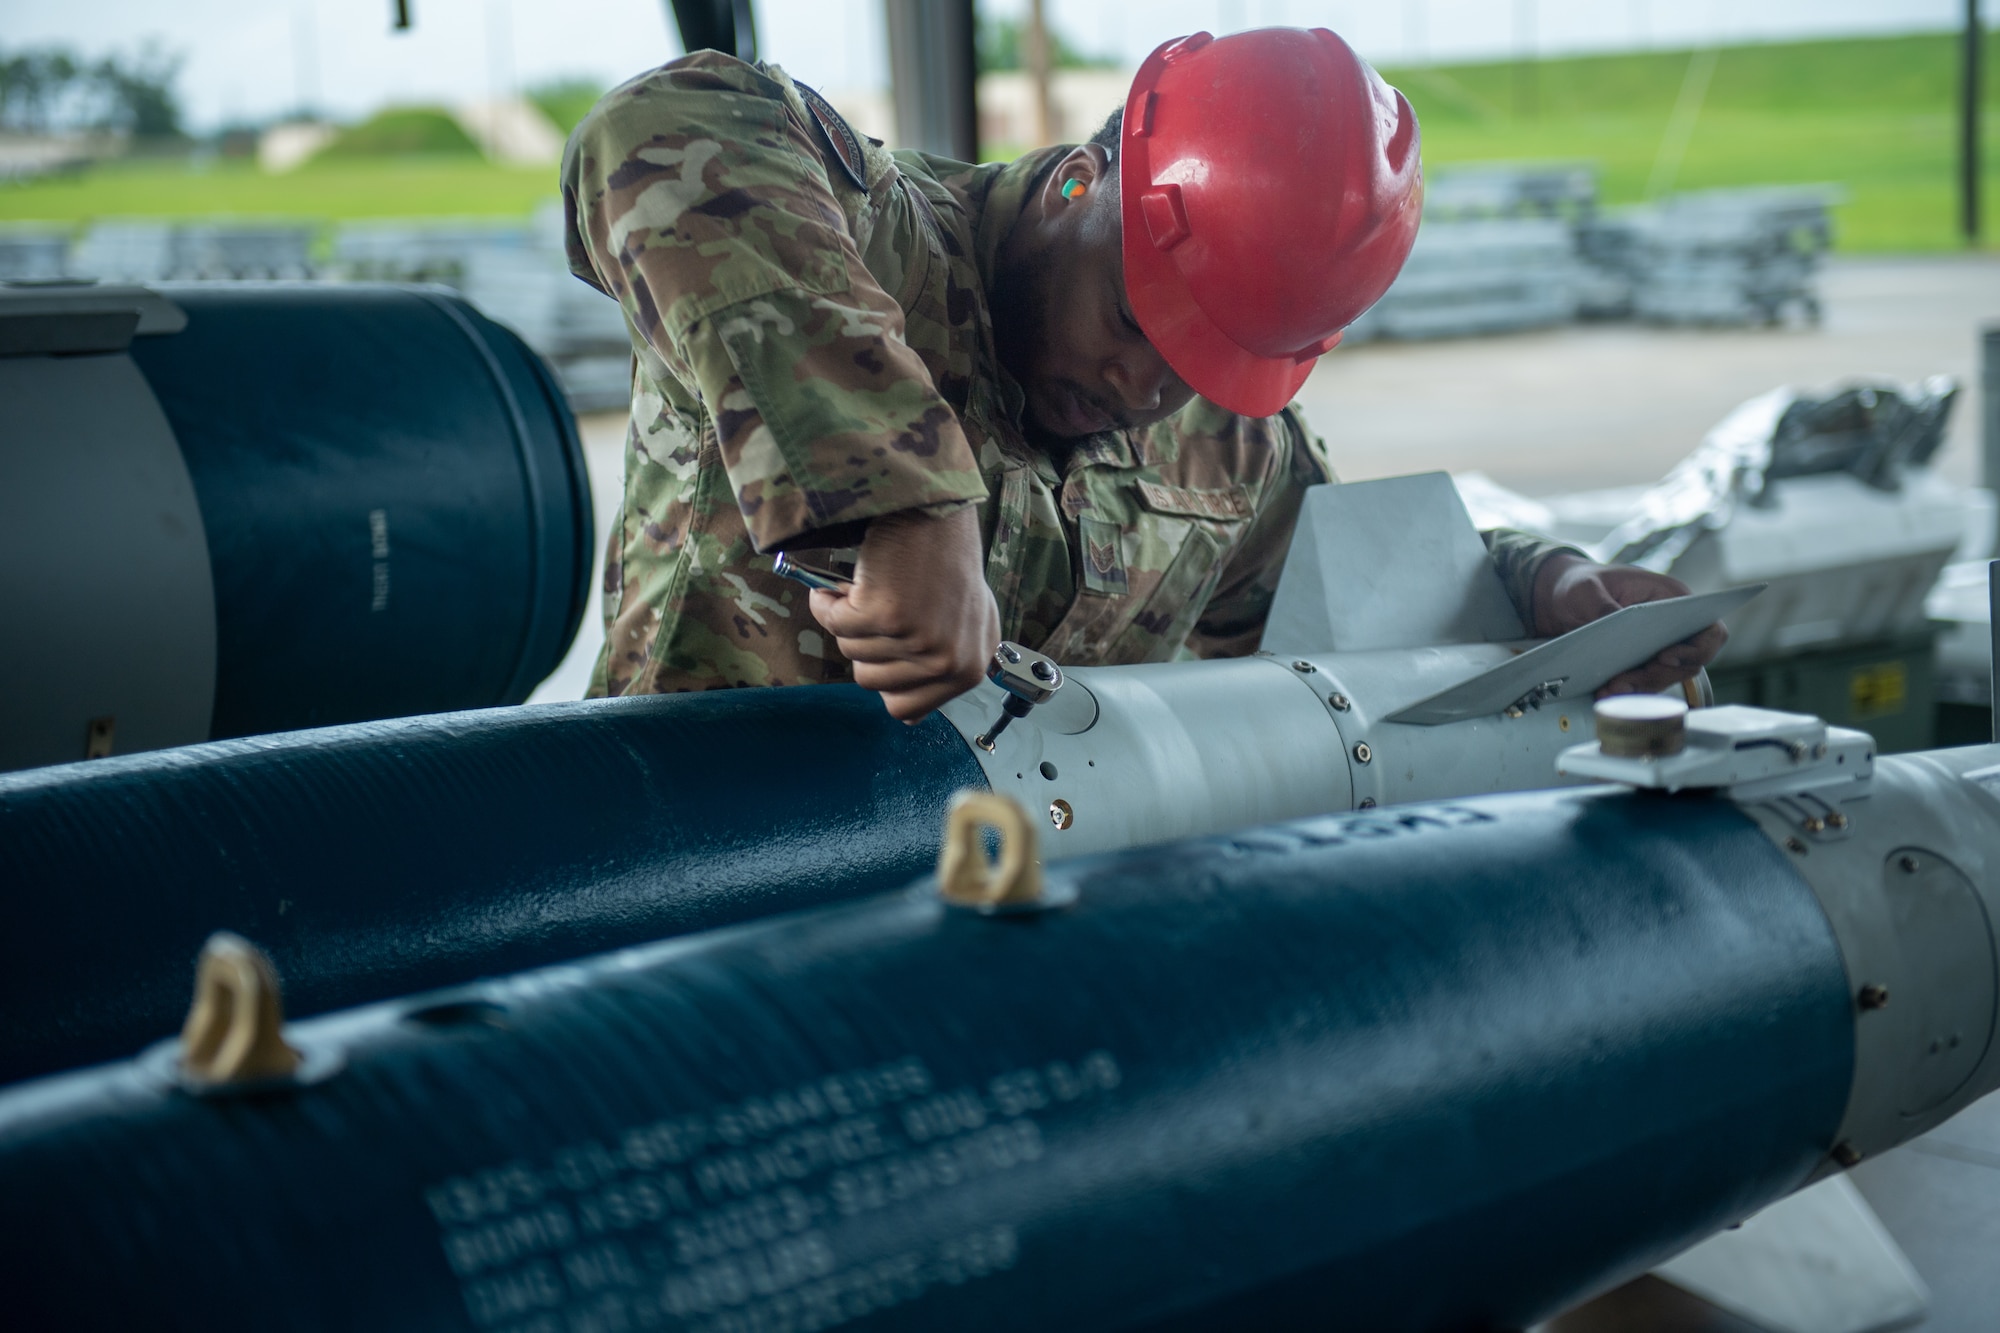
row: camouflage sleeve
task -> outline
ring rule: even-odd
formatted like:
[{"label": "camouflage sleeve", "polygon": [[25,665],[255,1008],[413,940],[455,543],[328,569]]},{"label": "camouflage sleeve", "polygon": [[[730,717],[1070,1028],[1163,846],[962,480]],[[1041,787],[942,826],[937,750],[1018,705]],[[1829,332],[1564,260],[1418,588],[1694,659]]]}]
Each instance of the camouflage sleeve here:
[{"label": "camouflage sleeve", "polygon": [[1269,422],[1280,455],[1245,534],[1232,549],[1215,590],[1186,643],[1186,650],[1199,658],[1247,656],[1258,648],[1307,487],[1337,480],[1321,440],[1308,428],[1302,412],[1295,403]]},{"label": "camouflage sleeve", "polygon": [[1588,559],[1580,550],[1523,531],[1500,528],[1481,533],[1490,557],[1523,623],[1532,630],[1535,623],[1533,596],[1537,576],[1544,562],[1551,556],[1566,553]]},{"label": "camouflage sleeve", "polygon": [[779,78],[730,57],[704,51],[651,72],[610,93],[577,128],[565,153],[562,175],[571,270],[621,302],[643,371],[673,379],[698,401],[754,543],[762,551],[817,544],[815,535],[881,514],[923,507],[953,508],[984,498],[984,486],[960,424],[903,338],[903,312],[870,275],[848,233],[814,142]]}]

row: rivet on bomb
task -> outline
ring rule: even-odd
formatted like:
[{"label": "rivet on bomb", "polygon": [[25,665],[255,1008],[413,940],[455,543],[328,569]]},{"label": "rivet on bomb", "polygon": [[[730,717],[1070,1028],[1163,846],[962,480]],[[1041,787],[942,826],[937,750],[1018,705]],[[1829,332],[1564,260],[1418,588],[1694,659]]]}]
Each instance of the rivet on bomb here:
[{"label": "rivet on bomb", "polygon": [[1879,1010],[1885,1008],[1889,1001],[1889,991],[1886,985],[1879,983],[1867,983],[1860,987],[1857,993],[1857,1003],[1862,1010]]}]

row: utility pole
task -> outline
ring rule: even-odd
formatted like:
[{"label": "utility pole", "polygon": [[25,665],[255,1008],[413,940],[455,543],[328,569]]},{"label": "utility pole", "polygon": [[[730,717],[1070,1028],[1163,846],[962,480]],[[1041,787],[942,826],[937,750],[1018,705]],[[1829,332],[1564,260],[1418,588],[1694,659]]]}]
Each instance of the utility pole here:
[{"label": "utility pole", "polygon": [[1038,147],[1052,144],[1056,139],[1051,89],[1052,46],[1046,21],[1044,0],[1031,0],[1025,34],[1025,61],[1029,77],[1035,120],[1035,142]]},{"label": "utility pole", "polygon": [[1982,46],[1983,39],[1978,0],[1965,0],[1965,17],[1961,90],[1960,177],[1960,226],[1966,245],[1976,247],[1980,242],[1981,230],[1980,201],[1981,171],[1980,131]]}]

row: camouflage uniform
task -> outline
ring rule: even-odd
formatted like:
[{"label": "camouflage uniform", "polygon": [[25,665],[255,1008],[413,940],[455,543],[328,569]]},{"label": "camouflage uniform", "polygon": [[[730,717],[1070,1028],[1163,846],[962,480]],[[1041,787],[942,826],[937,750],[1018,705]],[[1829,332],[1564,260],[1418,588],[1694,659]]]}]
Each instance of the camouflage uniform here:
[{"label": "camouflage uniform", "polygon": [[[942,513],[976,503],[1003,634],[1077,666],[1249,653],[1257,644],[1305,487],[1333,479],[1324,449],[1294,406],[1269,419],[1243,419],[1199,398],[1166,423],[1077,441],[1061,469],[1022,435],[1022,392],[997,360],[987,298],[1001,241],[1060,148],[978,168],[851,139],[853,175],[826,128],[782,70],[703,51],[641,76],[609,94],[574,131],[561,169],[572,271],[621,301],[637,355],[622,520],[610,539],[604,581],[606,640],[592,695],[846,680],[850,669],[809,613],[806,588],[773,573],[769,552],[854,544],[869,517],[917,508]],[[1515,601],[1524,607],[1539,558],[1555,547],[1519,533],[1488,541]]]}]

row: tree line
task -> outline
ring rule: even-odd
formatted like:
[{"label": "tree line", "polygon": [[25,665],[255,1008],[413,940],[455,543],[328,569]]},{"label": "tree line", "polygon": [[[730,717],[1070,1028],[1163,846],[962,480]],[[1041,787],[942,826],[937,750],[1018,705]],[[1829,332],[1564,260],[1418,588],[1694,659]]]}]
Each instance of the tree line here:
[{"label": "tree line", "polygon": [[150,45],[129,56],[111,55],[93,61],[62,47],[0,49],[0,131],[24,134],[43,134],[78,131],[119,132],[143,139],[177,138],[182,132],[182,110],[175,85],[183,59]]}]

